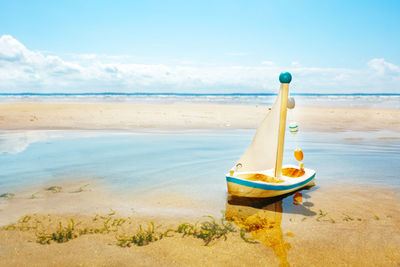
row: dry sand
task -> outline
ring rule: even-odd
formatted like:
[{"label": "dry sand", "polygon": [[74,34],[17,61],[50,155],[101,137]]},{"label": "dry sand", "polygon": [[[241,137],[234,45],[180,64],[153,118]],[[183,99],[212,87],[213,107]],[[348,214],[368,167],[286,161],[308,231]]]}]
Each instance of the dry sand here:
[{"label": "dry sand", "polygon": [[[88,180],[71,183],[62,183],[62,192],[52,192],[45,189],[48,185],[34,189],[29,189],[19,192],[11,199],[2,199],[0,208],[1,222],[3,226],[17,221],[16,217],[28,214],[32,217],[31,222],[35,220],[40,221],[39,229],[22,230],[0,229],[0,266],[142,266],[200,266],[209,265],[232,266],[276,266],[289,263],[293,266],[397,266],[400,262],[400,200],[399,195],[386,189],[340,185],[333,188],[310,191],[303,191],[301,199],[297,197],[298,205],[291,205],[293,196],[289,197],[290,201],[283,205],[281,200],[270,203],[248,205],[239,199],[227,199],[225,208],[228,219],[233,219],[237,232],[228,234],[226,242],[223,238],[206,247],[202,240],[192,237],[183,237],[177,233],[145,246],[124,248],[118,246],[117,236],[133,234],[139,223],[145,226],[152,220],[160,231],[175,227],[184,222],[205,221],[204,215],[219,212],[218,208],[206,212],[201,204],[188,197],[160,195],[158,201],[173,198],[176,202],[187,203],[176,207],[176,214],[171,210],[168,216],[159,216],[154,200],[146,199],[155,207],[152,214],[143,215],[131,209],[141,198],[114,195]],[[69,218],[73,218],[78,228],[100,227],[105,221],[93,222],[97,214],[114,219],[125,218],[133,223],[115,232],[82,235],[65,243],[45,245],[36,243],[36,235],[43,230],[50,232],[56,229],[60,220],[66,225]],[[247,236],[256,238],[257,244],[246,243],[240,236],[239,227],[254,227]],[[182,208],[190,207],[196,213],[182,213]],[[78,189],[89,183],[82,191]]]},{"label": "dry sand", "polygon": [[[0,129],[239,129],[256,128],[268,111],[268,107],[262,106],[234,105],[190,104],[151,104],[109,103],[1,103],[0,108]],[[400,131],[400,110],[394,109],[349,108],[341,107],[300,107],[295,109],[295,120],[299,121],[302,128],[306,130],[327,131],[349,131],[354,130],[367,131],[381,129]]]}]

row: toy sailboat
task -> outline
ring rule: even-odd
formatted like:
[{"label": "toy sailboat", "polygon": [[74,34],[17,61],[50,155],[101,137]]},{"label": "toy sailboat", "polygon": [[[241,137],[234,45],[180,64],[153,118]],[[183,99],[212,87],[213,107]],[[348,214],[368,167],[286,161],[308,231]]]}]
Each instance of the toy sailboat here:
[{"label": "toy sailboat", "polygon": [[[291,98],[288,106],[289,83],[291,82],[292,77],[290,73],[280,73],[279,79],[281,83],[279,94],[272,108],[261,123],[256,132],[252,142],[244,154],[226,176],[228,194],[243,197],[261,198],[272,197],[289,193],[297,190],[303,187],[313,185],[316,172],[310,169],[304,168],[301,162],[299,167],[292,165],[288,165],[282,166],[284,147],[285,130],[286,126],[287,108],[294,108],[294,100]],[[301,149],[296,149],[294,153],[297,160],[300,161],[304,158]],[[291,124],[289,128],[291,133],[296,134],[299,128],[296,124]]]}]

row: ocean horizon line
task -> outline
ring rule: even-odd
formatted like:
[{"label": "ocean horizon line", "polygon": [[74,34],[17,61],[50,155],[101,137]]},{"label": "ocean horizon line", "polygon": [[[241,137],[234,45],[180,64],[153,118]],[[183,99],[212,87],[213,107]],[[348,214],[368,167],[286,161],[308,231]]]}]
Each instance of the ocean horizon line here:
[{"label": "ocean horizon line", "polygon": [[[152,93],[140,92],[129,93],[125,92],[102,92],[80,93],[41,93],[24,92],[20,93],[0,93],[0,96],[274,96],[278,93],[183,93],[165,92],[161,93],[156,92]],[[304,96],[400,96],[400,93],[291,93],[291,95]]]}]

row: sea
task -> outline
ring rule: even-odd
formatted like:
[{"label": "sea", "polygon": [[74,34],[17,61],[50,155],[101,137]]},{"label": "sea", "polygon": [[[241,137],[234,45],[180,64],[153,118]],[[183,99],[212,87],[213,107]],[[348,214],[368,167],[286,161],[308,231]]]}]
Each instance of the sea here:
[{"label": "sea", "polygon": [[[104,93],[0,93],[0,102],[115,102],[164,104],[181,104],[185,103],[210,104],[256,105],[262,105],[271,106],[275,100],[277,94],[246,94],[242,93],[222,94],[179,93],[109,93]],[[334,106],[357,107],[386,108],[400,108],[400,94],[325,94],[303,93],[295,93],[291,95],[299,106]]]}]

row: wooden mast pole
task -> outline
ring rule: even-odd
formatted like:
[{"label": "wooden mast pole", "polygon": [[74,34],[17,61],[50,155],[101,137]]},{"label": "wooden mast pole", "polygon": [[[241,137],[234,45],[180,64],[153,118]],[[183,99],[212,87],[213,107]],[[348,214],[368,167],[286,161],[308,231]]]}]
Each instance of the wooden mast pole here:
[{"label": "wooden mast pole", "polygon": [[288,96],[289,90],[289,85],[291,81],[292,77],[290,73],[286,72],[287,73],[281,73],[279,77],[281,84],[280,91],[281,89],[281,95],[280,118],[278,140],[277,152],[275,168],[275,177],[282,177],[282,166],[284,147],[284,142],[286,125],[287,111]]}]

